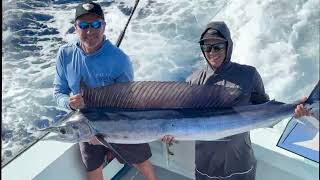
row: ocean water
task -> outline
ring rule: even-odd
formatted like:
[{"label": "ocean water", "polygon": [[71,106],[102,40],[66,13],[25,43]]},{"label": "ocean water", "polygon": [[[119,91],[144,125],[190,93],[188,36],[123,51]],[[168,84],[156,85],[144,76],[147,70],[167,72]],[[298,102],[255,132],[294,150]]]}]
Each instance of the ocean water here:
[{"label": "ocean water", "polygon": [[[319,71],[320,7],[319,0],[239,0],[235,1],[227,0],[156,0],[141,0],[120,47],[131,57],[134,66],[135,80],[183,80],[194,70],[203,66],[205,62],[202,57],[197,41],[205,25],[211,20],[225,21],[230,29],[234,44],[234,49],[232,61],[255,66],[261,75],[270,98],[285,102],[291,102],[309,94],[319,78]],[[45,126],[60,119],[67,111],[57,107],[52,96],[52,86],[55,69],[55,57],[59,46],[77,39],[73,27],[74,9],[81,0],[2,0],[3,27],[2,32],[2,131],[1,135],[2,145],[2,163],[15,156],[19,151],[38,138],[42,134],[36,131],[36,127]],[[134,2],[129,0],[100,0],[99,2],[103,7],[107,24],[105,35],[113,42],[116,41],[128,18]]]}]

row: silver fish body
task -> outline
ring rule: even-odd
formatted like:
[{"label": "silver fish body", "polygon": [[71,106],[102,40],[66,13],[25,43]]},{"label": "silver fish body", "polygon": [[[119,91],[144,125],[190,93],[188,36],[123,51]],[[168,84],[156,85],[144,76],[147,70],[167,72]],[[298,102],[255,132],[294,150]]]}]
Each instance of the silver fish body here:
[{"label": "silver fish body", "polygon": [[[94,136],[102,137],[109,143],[132,144],[152,142],[161,138],[165,135],[171,135],[177,140],[215,140],[249,131],[254,129],[272,126],[285,118],[293,115],[296,104],[287,104],[275,101],[270,101],[260,105],[237,106],[238,103],[251,97],[243,93],[238,89],[212,85],[190,85],[186,83],[178,82],[149,82],[138,82],[122,83],[91,89],[82,85],[83,96],[86,106],[84,109],[72,112],[65,116],[58,125],[44,129],[44,131],[53,132],[58,135],[51,135],[45,139],[69,142],[81,142],[90,140]],[[319,81],[306,102],[315,110],[319,110]],[[319,112],[315,117],[319,120]]]},{"label": "silver fish body", "polygon": [[70,116],[66,122],[59,126],[58,136],[52,136],[51,139],[69,142],[78,142],[87,141],[97,134],[103,135],[106,141],[110,143],[131,144],[148,143],[160,139],[165,135],[172,135],[177,140],[215,140],[259,128],[268,127],[277,123],[283,119],[292,115],[295,105],[281,103],[274,100],[264,104],[220,109],[183,109],[161,110],[129,110],[125,111],[106,109],[89,109],[77,112]]}]

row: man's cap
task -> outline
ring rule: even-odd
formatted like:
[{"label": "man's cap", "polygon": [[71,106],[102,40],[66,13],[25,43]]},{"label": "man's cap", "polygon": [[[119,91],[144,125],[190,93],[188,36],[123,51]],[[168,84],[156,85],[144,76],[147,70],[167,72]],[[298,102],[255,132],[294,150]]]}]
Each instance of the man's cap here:
[{"label": "man's cap", "polygon": [[104,19],[104,14],[102,9],[100,5],[96,3],[92,2],[87,2],[89,3],[84,3],[80,4],[76,7],[76,11],[75,20],[82,15],[87,14],[93,14],[103,19]]},{"label": "man's cap", "polygon": [[201,43],[206,40],[211,39],[215,39],[223,41],[227,41],[222,34],[218,31],[214,29],[208,29],[202,36],[199,42],[200,43]]}]

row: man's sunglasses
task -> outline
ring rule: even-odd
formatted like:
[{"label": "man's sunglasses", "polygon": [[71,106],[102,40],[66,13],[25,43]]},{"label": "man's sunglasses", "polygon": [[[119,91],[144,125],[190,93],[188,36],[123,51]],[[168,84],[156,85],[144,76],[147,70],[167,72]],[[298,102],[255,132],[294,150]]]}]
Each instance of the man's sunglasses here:
[{"label": "man's sunglasses", "polygon": [[215,44],[210,45],[212,44],[206,44],[200,45],[200,46],[202,50],[202,51],[207,52],[212,52],[213,49],[213,52],[218,52],[223,49],[225,49],[227,44],[225,43],[217,43]]},{"label": "man's sunglasses", "polygon": [[102,23],[102,21],[98,20],[96,20],[90,23],[83,21],[79,21],[77,24],[80,29],[85,30],[83,29],[88,29],[90,27],[94,29],[99,29],[101,27]]}]

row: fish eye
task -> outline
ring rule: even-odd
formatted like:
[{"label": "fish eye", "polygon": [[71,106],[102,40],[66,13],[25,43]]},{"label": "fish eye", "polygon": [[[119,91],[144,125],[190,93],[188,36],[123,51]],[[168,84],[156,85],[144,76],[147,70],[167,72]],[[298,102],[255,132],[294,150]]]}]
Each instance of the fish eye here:
[{"label": "fish eye", "polygon": [[66,130],[64,129],[60,129],[60,133],[65,134],[66,134]]}]

